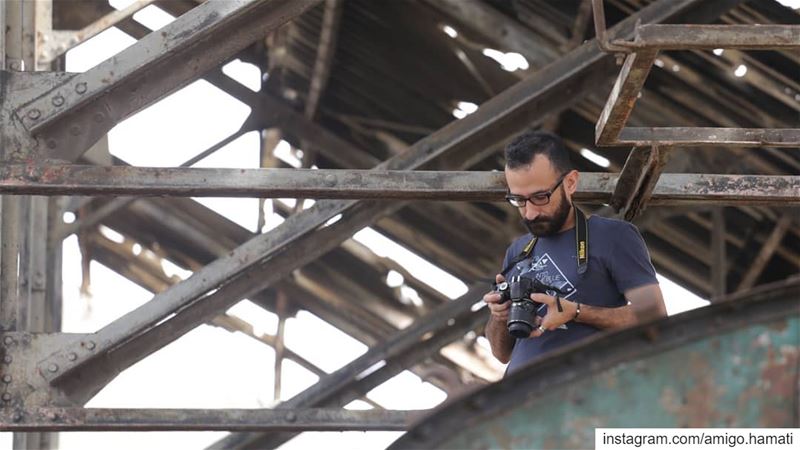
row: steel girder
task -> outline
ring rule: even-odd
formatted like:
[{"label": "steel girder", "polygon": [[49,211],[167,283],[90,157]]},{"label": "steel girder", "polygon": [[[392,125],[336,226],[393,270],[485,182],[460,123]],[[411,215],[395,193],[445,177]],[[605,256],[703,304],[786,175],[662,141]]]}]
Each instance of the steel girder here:
[{"label": "steel girder", "polygon": [[[507,190],[503,174],[495,172],[452,171],[345,170],[341,169],[219,169],[195,168],[147,168],[131,166],[29,165],[9,165],[0,168],[0,194],[62,195],[66,194],[81,195],[190,196],[194,197],[213,196],[275,198],[296,197],[322,199],[442,200],[447,201],[502,201]],[[751,204],[792,206],[800,202],[800,179],[791,176],[688,174],[665,174],[652,182],[648,192],[653,204],[667,205],[693,203],[712,203],[716,205],[744,205]],[[609,203],[617,207],[616,197],[628,198],[628,194],[619,194],[620,190],[627,191],[638,190],[644,182],[643,178],[627,179],[625,175],[642,174],[642,170],[623,170],[620,174],[606,173],[582,173],[575,199],[582,202]],[[633,164],[639,168],[658,163],[658,156],[639,158],[640,153],[633,151],[625,168]],[[640,150],[642,155],[650,153],[647,149]]]}]

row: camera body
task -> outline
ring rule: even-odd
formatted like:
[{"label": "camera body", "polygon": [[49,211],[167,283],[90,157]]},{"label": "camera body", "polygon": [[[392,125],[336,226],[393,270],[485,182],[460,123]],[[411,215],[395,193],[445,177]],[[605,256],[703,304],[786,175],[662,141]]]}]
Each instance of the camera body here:
[{"label": "camera body", "polygon": [[495,291],[501,294],[501,303],[512,302],[507,323],[508,332],[515,338],[527,338],[535,328],[534,321],[537,313],[544,305],[530,299],[532,293],[540,293],[548,295],[558,295],[563,294],[559,289],[545,284],[534,277],[513,276],[507,281],[495,285]]}]

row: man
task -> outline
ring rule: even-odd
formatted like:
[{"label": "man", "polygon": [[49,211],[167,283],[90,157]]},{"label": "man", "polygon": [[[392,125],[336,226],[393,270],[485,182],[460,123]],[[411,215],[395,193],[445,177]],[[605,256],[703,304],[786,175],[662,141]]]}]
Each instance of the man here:
[{"label": "man", "polygon": [[[528,338],[516,339],[508,333],[507,323],[511,302],[500,303],[500,294],[491,291],[483,297],[491,312],[486,331],[494,356],[503,363],[508,363],[507,373],[513,372],[546,352],[576,341],[604,329],[615,329],[631,326],[641,319],[666,315],[662,295],[644,241],[635,226],[627,222],[596,216],[585,219],[577,214],[572,198],[577,189],[579,177],[560,138],[550,133],[534,131],[517,136],[507,147],[505,174],[509,192],[506,199],[518,209],[524,224],[531,233],[515,240],[507,250],[503,266],[509,268],[505,276],[498,274],[495,280],[500,284],[507,277],[519,275],[530,277],[534,276],[542,282],[568,293],[559,297],[542,294],[532,294],[530,299],[547,306],[540,310],[534,324],[535,328]],[[577,250],[582,244],[576,241],[576,221],[586,220],[587,229],[588,262]],[[530,250],[529,256],[523,252],[524,247]]]}]

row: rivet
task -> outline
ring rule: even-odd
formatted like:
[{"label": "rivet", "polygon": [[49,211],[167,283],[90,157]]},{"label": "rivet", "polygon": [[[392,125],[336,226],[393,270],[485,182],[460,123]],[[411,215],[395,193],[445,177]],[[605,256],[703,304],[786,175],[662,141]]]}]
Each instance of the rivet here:
[{"label": "rivet", "polygon": [[104,115],[101,113],[97,113],[95,114],[94,114],[93,118],[96,123],[100,123],[103,122],[104,118]]},{"label": "rivet", "polygon": [[12,420],[15,422],[20,422],[22,418],[22,417],[21,413],[17,412],[14,412],[12,416]]},{"label": "rivet", "polygon": [[72,352],[67,355],[69,361],[75,361],[77,358],[77,354],[73,352]]},{"label": "rivet", "polygon": [[47,142],[47,146],[52,149],[56,148],[57,144],[57,141],[54,139],[48,139]]},{"label": "rivet", "polygon": [[70,134],[74,136],[78,136],[81,132],[80,127],[76,125],[72,125],[74,126],[70,127]]},{"label": "rivet", "polygon": [[75,90],[78,94],[82,94],[86,92],[87,88],[87,84],[84,82],[80,82],[75,86]]},{"label": "rivet", "polygon": [[33,109],[29,111],[27,115],[29,119],[33,120],[37,120],[41,115],[41,114],[40,110],[36,109]]},{"label": "rivet", "polygon": [[96,345],[93,341],[89,341],[86,343],[86,347],[90,350],[93,350],[96,346]]},{"label": "rivet", "polygon": [[53,373],[57,372],[59,368],[57,364],[51,364],[48,366],[48,370],[52,373]]},{"label": "rivet", "polygon": [[52,104],[57,107],[59,107],[63,105],[65,100],[64,101],[64,97],[60,95],[56,95],[56,96],[52,98]]},{"label": "rivet", "polygon": [[5,355],[3,359],[4,363],[9,364],[13,361],[13,359],[11,355]]},{"label": "rivet", "polygon": [[7,384],[11,383],[12,381],[12,376],[7,374],[8,375],[3,376],[2,381]]},{"label": "rivet", "polygon": [[14,342],[13,338],[10,336],[6,336],[4,339],[4,341],[5,345],[9,346],[13,344]]},{"label": "rivet", "polygon": [[4,402],[8,402],[11,401],[12,397],[13,396],[9,393],[7,392],[2,394],[2,399]]},{"label": "rivet", "polygon": [[288,412],[285,417],[286,421],[292,423],[290,422],[295,422],[297,419],[297,417],[295,413],[293,412]]}]

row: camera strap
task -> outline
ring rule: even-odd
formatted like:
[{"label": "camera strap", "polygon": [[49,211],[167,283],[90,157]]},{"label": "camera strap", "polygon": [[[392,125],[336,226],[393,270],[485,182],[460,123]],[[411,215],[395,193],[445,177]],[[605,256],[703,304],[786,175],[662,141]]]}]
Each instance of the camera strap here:
[{"label": "camera strap", "polygon": [[[588,222],[584,213],[577,206],[573,206],[575,210],[576,240],[576,250],[577,272],[580,276],[587,271],[589,254],[588,235]],[[530,257],[538,240],[538,236],[533,236],[518,255],[511,260],[508,264],[500,273],[504,277],[518,263]]]}]

